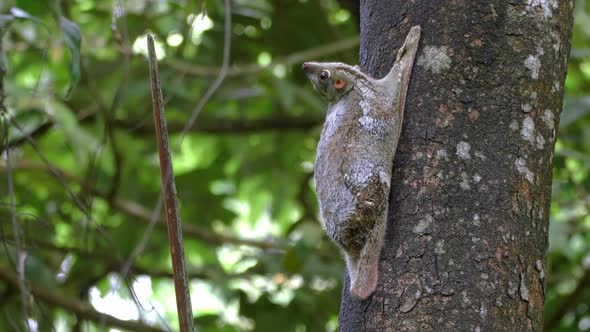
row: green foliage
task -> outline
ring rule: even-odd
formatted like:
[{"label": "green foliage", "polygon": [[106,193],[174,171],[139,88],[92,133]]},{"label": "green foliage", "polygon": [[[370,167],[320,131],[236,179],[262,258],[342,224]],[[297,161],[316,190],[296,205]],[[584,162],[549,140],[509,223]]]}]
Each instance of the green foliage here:
[{"label": "green foliage", "polygon": [[590,34],[587,28],[590,20],[590,1],[577,0],[575,8],[574,31],[567,78],[565,83],[566,93],[563,112],[561,116],[554,159],[554,170],[550,228],[549,268],[546,285],[546,329],[552,331],[586,331],[590,329],[590,173]]},{"label": "green foliage", "polygon": [[80,64],[81,38],[81,33],[79,27],[74,23],[60,15],[59,20],[60,27],[63,33],[65,42],[70,51],[71,56],[70,77],[71,81],[66,91],[66,96],[69,96],[73,88],[80,78],[81,73]]},{"label": "green foliage", "polygon": [[[336,250],[325,237],[317,221],[317,207],[309,176],[324,106],[300,72],[300,60],[289,60],[292,54],[320,46],[328,46],[327,57],[352,62],[356,57],[355,45],[344,50],[330,51],[330,42],[356,37],[357,29],[349,14],[334,1],[289,1],[282,4],[263,0],[233,2],[230,73],[179,146],[183,126],[219,71],[223,52],[224,2],[205,1],[205,14],[191,2],[122,1],[123,8],[116,7],[119,1],[19,1],[3,2],[0,26],[4,35],[3,53],[7,71],[4,81],[6,112],[2,118],[2,138],[7,140],[12,167],[0,162],[1,235],[7,255],[0,267],[13,272],[17,254],[9,197],[15,197],[19,235],[27,254],[26,277],[32,284],[52,290],[59,297],[87,302],[112,315],[127,319],[142,318],[148,325],[177,326],[166,228],[161,224],[149,228],[151,216],[157,205],[160,187],[158,160],[154,136],[145,36],[149,30],[157,36],[157,50],[171,138],[181,216],[185,229],[185,250],[192,282],[195,321],[201,331],[275,330],[278,325],[292,331],[335,329],[343,264]],[[72,329],[81,324],[102,331],[101,324],[51,303],[30,304],[27,314],[39,325]],[[1,331],[23,324],[19,293],[3,286]],[[144,236],[148,237],[125,280],[119,278],[130,255],[134,255]],[[306,22],[306,30],[296,29],[291,20]],[[129,286],[133,286],[140,306],[136,308]],[[7,185],[9,177],[15,181],[12,190]]]},{"label": "green foliage", "polygon": [[[357,62],[356,45],[343,49],[332,43],[353,39],[358,33],[356,20],[334,0],[310,1],[232,0],[231,65],[226,79],[200,114],[195,125],[179,146],[182,128],[219,71],[223,54],[223,1],[204,1],[204,12],[192,1],[41,1],[15,0],[1,2],[0,29],[4,37],[1,51],[7,73],[4,78],[5,110],[1,110],[0,210],[1,268],[11,271],[17,260],[10,197],[15,197],[19,238],[27,250],[26,275],[29,281],[63,298],[94,304],[96,308],[126,319],[138,319],[156,327],[177,326],[166,228],[161,224],[149,227],[152,214],[158,203],[160,183],[147,65],[145,35],[149,30],[157,36],[157,51],[171,139],[188,266],[191,274],[195,321],[201,331],[335,331],[344,265],[335,247],[325,238],[317,220],[317,205],[310,178],[324,105],[300,71],[300,52],[323,47],[317,59]],[[548,326],[555,331],[587,330],[590,325],[590,256],[590,36],[585,23],[590,21],[590,1],[578,0],[565,103],[556,150],[547,281],[547,318],[558,317]],[[59,329],[105,330],[101,324],[51,303],[34,302],[27,310],[41,331]],[[23,325],[19,291],[0,282],[0,332]],[[125,280],[119,279],[125,264],[143,240],[144,244]],[[7,167],[4,139],[10,147],[11,168]],[[132,285],[140,305],[133,304]],[[555,316],[565,304],[564,314]]]}]

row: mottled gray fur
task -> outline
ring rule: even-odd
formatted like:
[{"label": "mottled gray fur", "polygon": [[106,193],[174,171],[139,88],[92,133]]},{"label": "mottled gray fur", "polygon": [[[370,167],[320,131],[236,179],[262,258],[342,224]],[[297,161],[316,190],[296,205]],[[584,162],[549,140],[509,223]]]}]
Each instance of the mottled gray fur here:
[{"label": "mottled gray fur", "polygon": [[394,66],[386,77],[378,80],[365,75],[357,67],[339,63],[327,63],[307,62],[302,66],[314,86],[330,103],[326,119],[317,149],[315,179],[323,226],[327,233],[343,250],[351,282],[351,293],[363,300],[373,293],[377,283],[379,259],[386,227],[392,165],[401,130],[406,93],[420,36],[420,26],[415,26],[410,31],[404,44],[400,49]]}]

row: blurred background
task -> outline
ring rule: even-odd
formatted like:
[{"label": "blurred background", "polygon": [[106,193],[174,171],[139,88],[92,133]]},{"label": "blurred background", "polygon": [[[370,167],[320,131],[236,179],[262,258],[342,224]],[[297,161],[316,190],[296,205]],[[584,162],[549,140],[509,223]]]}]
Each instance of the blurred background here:
[{"label": "blurred background", "polygon": [[[231,0],[231,21],[227,21],[224,1],[158,0],[93,1],[87,0],[0,0],[1,55],[4,69],[0,137],[0,331],[114,331],[127,329],[94,318],[79,306],[89,303],[92,309],[124,320],[140,320],[139,326],[176,329],[176,308],[165,224],[161,223],[160,174],[154,135],[146,45],[146,31],[154,33],[169,127],[189,272],[195,322],[202,331],[336,331],[344,264],[336,248],[326,239],[317,219],[317,205],[311,181],[315,149],[326,107],[299,69],[304,60],[330,60],[358,63],[358,22],[352,1],[320,0]],[[590,331],[590,1],[577,0],[572,48],[564,104],[554,158],[554,176],[550,234],[549,267],[546,278],[546,331]],[[22,271],[31,285],[29,291],[45,294],[21,301],[16,271]],[[231,34],[224,35],[224,26],[229,26]]]}]

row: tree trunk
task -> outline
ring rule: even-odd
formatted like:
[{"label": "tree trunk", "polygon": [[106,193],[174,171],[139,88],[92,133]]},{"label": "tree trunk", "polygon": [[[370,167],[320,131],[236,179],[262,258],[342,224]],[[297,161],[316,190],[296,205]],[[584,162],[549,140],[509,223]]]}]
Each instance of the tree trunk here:
[{"label": "tree trunk", "polygon": [[379,267],[379,284],[373,296],[363,302],[352,298],[348,290],[348,276],[344,288],[339,322],[341,331],[542,331],[548,224],[552,178],[552,158],[561,108],[573,17],[573,1],[544,0],[478,1],[441,0],[431,1],[364,0],[360,7],[361,29],[360,64],[367,73],[379,78],[388,71],[406,34],[413,25],[422,25],[422,37],[408,93],[403,130],[394,164],[387,235]]}]

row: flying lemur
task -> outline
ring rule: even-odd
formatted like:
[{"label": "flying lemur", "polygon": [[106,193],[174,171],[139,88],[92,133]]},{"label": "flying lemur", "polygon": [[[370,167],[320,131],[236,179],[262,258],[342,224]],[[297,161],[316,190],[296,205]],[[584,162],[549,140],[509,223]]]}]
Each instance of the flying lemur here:
[{"label": "flying lemur", "polygon": [[314,177],[323,227],[329,236],[343,250],[351,283],[350,290],[357,298],[366,299],[375,291],[378,277],[378,265],[386,228],[392,166],[401,131],[405,101],[413,65],[419,42],[421,30],[419,26],[413,26],[398,53],[395,63],[389,73],[383,79],[374,79],[361,72],[358,67],[340,63],[307,62],[303,64],[303,69],[315,88],[329,103],[328,111],[317,149]]}]

